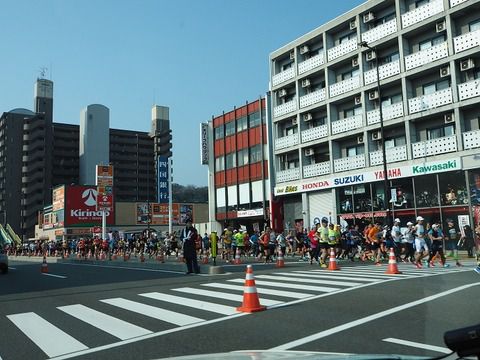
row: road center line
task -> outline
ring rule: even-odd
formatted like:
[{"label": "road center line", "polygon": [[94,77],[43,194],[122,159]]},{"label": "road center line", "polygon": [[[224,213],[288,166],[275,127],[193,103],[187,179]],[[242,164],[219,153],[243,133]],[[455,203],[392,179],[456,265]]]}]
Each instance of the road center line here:
[{"label": "road center line", "polygon": [[382,340],[382,341],[413,347],[422,349],[429,350],[446,354],[450,354],[452,352],[450,349],[443,347],[436,346],[409,341],[400,339],[392,338],[386,338]]},{"label": "road center line", "polygon": [[42,273],[42,275],[54,277],[59,278],[65,279],[68,277],[64,276],[58,275],[47,273]]},{"label": "road center line", "polygon": [[380,312],[366,317],[325,330],[297,340],[286,343],[270,349],[271,350],[288,350],[305,344],[352,328],[378,319],[404,310],[454,293],[467,289],[474,286],[479,286],[480,282],[469,284],[458,287],[433,295]]}]

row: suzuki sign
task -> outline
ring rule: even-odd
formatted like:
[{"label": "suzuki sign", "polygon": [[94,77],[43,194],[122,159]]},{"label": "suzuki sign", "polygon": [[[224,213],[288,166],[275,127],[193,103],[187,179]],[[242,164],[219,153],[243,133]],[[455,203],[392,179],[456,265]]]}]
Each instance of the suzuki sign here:
[{"label": "suzuki sign", "polygon": [[[83,226],[81,227],[90,226],[101,225],[102,211],[96,210],[98,193],[95,186],[66,186],[65,205],[65,227],[76,226]],[[113,205],[111,211],[106,211],[107,225],[114,225],[114,214],[113,209]]]}]

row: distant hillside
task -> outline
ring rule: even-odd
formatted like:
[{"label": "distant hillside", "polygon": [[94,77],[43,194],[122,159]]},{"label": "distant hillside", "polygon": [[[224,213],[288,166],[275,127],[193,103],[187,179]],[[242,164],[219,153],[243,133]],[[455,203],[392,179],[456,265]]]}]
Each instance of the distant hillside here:
[{"label": "distant hillside", "polygon": [[208,201],[208,186],[202,187],[198,187],[191,185],[184,186],[179,184],[174,183],[172,184],[173,202],[183,203],[184,202],[188,203],[191,202],[195,203],[206,202]]}]

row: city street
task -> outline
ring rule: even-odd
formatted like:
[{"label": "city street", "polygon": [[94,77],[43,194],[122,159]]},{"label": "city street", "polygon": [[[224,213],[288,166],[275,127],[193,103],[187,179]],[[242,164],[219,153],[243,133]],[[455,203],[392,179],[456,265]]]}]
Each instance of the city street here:
[{"label": "city street", "polygon": [[70,359],[150,359],[184,355],[241,350],[292,350],[346,353],[393,353],[407,355],[439,356],[448,351],[442,340],[445,331],[478,323],[480,277],[472,271],[473,262],[465,262],[465,267],[417,269],[408,264],[399,264],[402,275],[385,275],[386,267],[343,262],[341,271],[331,272],[307,263],[291,262],[279,269],[271,265],[253,265],[256,285],[262,304],[269,308],[265,311],[253,314],[237,313],[236,308],[242,301],[245,265],[226,267],[226,275],[185,275],[181,265],[177,269],[117,268],[98,265],[51,263],[48,274],[40,273],[40,264],[11,261],[9,274],[0,278],[0,324],[2,331],[0,342],[0,358],[4,360],[15,359]]}]

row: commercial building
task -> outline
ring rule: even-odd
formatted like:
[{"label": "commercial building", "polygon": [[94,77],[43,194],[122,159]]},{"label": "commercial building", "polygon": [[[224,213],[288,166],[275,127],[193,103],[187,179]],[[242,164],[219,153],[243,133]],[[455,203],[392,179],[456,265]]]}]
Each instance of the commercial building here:
[{"label": "commercial building", "polygon": [[[275,198],[283,203],[284,226],[292,228],[312,225],[316,218],[326,216],[337,222],[341,217],[350,223],[377,220],[386,222],[392,217],[399,217],[403,224],[421,214],[428,222],[452,218],[458,223],[478,224],[480,212],[480,111],[478,105],[480,90],[480,0],[371,0],[285,45],[270,54],[270,83],[271,87],[273,164],[275,170],[274,187]],[[386,182],[383,164],[383,149],[387,163]]]},{"label": "commercial building", "polygon": [[213,230],[221,230],[227,226],[239,227],[244,226],[250,231],[257,229],[263,229],[269,222],[270,216],[269,206],[270,190],[266,118],[266,102],[264,97],[217,116],[213,116],[210,122],[202,124],[201,130],[202,142],[202,164],[208,165],[209,171],[209,209],[210,225]]}]

